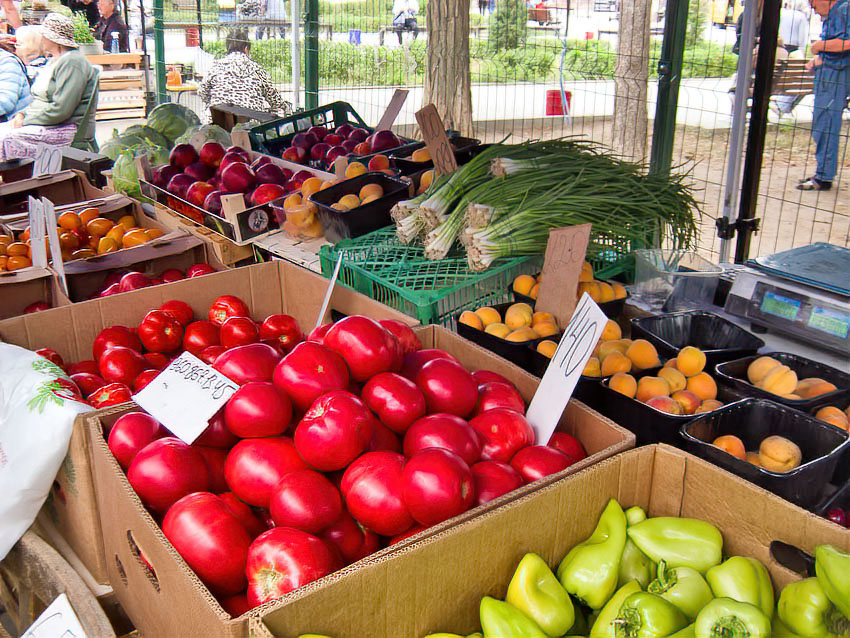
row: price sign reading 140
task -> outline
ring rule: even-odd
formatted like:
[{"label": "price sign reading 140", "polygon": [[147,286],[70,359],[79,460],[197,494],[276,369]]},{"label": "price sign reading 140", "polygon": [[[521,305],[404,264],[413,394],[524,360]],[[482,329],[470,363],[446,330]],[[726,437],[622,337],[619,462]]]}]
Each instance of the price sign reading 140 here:
[{"label": "price sign reading 140", "polygon": [[558,423],[589,358],[607,323],[607,318],[595,302],[585,293],[580,300],[532,400],[527,413],[527,418],[535,432],[535,444],[544,445],[548,442]]}]

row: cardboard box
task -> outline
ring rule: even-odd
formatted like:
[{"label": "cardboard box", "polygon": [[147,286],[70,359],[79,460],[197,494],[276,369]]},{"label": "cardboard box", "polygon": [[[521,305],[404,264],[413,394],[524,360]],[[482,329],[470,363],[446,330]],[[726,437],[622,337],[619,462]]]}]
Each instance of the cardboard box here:
[{"label": "cardboard box", "polygon": [[59,285],[54,273],[48,269],[38,268],[33,267],[11,272],[0,272],[0,320],[23,314],[26,307],[37,301],[44,301],[54,308],[67,305],[71,303]]},{"label": "cardboard box", "polygon": [[[309,631],[341,638],[419,638],[433,632],[445,631],[465,634],[479,630],[479,603],[484,594],[503,599],[509,582],[521,557],[528,552],[536,552],[554,569],[572,546],[589,536],[608,500],[615,497],[624,507],[640,505],[652,516],[684,516],[710,521],[722,531],[725,555],[748,555],[765,562],[777,588],[800,577],[772,561],[768,547],[772,540],[782,540],[812,553],[817,544],[830,543],[846,551],[850,550],[850,533],[708,463],[674,448],[662,445],[642,447],[617,456],[432,537],[417,542],[403,553],[383,556],[347,572],[340,572],[294,592],[281,604],[262,610],[262,620],[274,637],[293,637]],[[254,635],[265,635],[257,628]]]},{"label": "cardboard box", "polygon": [[[248,637],[249,614],[236,619],[229,617],[167,541],[130,486],[124,474],[108,449],[102,433],[105,425],[110,425],[128,408],[116,407],[90,413],[82,417],[89,431],[96,496],[101,518],[107,567],[116,596],[141,634],[153,636],[188,636]],[[527,494],[596,462],[633,447],[634,439],[631,434],[578,402],[570,402],[559,428],[575,434],[587,448],[588,458],[568,469],[422,532],[417,536],[389,547],[310,586],[310,590],[323,587],[321,583],[339,579],[341,574],[355,572],[370,562],[390,560],[406,551],[415,538],[428,538],[463,521],[473,520],[522,494]],[[438,326],[430,326],[417,330],[424,347],[442,347],[471,369],[491,369],[513,379],[526,399],[530,399],[539,381],[506,361]],[[389,599],[382,585],[383,601],[369,612],[381,616],[383,606]],[[285,603],[270,603],[265,612],[278,609],[286,616]],[[150,565],[150,570],[139,557],[142,553]],[[367,631],[356,635],[360,638],[373,635]],[[323,613],[313,609],[317,619]],[[393,636],[406,636],[410,634],[397,633]]]},{"label": "cardboard box", "polygon": [[[256,318],[282,312],[293,315],[307,332],[314,326],[328,285],[327,279],[286,262],[276,261],[217,273],[80,303],[29,315],[20,316],[0,321],[0,340],[33,350],[43,347],[52,347],[68,362],[90,359],[92,342],[102,329],[111,325],[136,326],[147,312],[170,299],[180,299],[188,302],[199,316],[205,316],[212,301],[221,294],[236,294],[248,304]],[[72,434],[69,451],[54,484],[51,513],[56,525],[97,581],[101,583],[109,582],[92,479],[89,451],[90,441],[86,430],[78,419]],[[414,320],[377,302],[338,285],[334,291],[327,317],[332,309],[347,314],[361,313],[380,318],[395,318],[412,325]]]},{"label": "cardboard box", "polygon": [[82,172],[69,169],[52,174],[8,183],[0,183],[0,222],[6,223],[9,217],[22,213],[26,213],[28,209],[28,197],[45,197],[57,206],[93,199],[104,196],[105,192],[91,185]]}]

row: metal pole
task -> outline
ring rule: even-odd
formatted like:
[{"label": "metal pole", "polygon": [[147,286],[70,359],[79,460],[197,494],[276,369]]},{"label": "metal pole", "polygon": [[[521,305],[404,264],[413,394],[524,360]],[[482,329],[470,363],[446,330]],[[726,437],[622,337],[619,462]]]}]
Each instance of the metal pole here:
[{"label": "metal pole", "polygon": [[300,78],[301,74],[300,63],[300,49],[299,45],[300,35],[300,4],[299,0],[291,0],[291,9],[292,39],[291,43],[292,73],[292,83],[293,105],[296,110],[300,107]]},{"label": "metal pole", "polygon": [[150,59],[148,55],[146,31],[146,22],[144,6],[144,0],[139,0],[140,21],[140,25],[142,37],[142,48],[144,64],[145,91],[146,113],[147,116],[147,109],[150,104],[151,91],[150,82]]},{"label": "metal pole", "polygon": [[738,232],[735,254],[735,263],[742,263],[748,256],[752,232],[756,231],[758,221],[755,217],[763,157],[771,83],[774,70],[781,4],[781,0],[765,0],[759,39],[759,46],[754,85],[754,90],[742,183],[742,190],[738,218],[736,225]]},{"label": "metal pole", "polygon": [[196,0],[196,9],[198,29],[198,34],[199,44],[200,48],[203,48],[203,36],[202,19],[201,0]]},{"label": "metal pole", "polygon": [[751,85],[752,53],[755,35],[755,29],[758,18],[756,2],[748,2],[744,8],[736,81],[735,93],[726,170],[727,179],[724,191],[722,217],[719,221],[718,232],[721,239],[719,258],[720,263],[728,263],[730,250],[730,240],[734,233],[734,224],[737,218],[736,204],[739,196],[740,170],[747,110],[748,97]]},{"label": "metal pole", "polygon": [[318,0],[306,0],[304,20],[305,24],[305,105],[307,109],[316,109],[319,105],[319,99],[318,95],[319,89],[319,45],[318,26],[319,7]]},{"label": "metal pole", "polygon": [[687,30],[688,2],[684,0],[675,0],[666,2],[664,33],[660,58],[657,66],[658,72],[658,91],[656,109],[653,124],[653,133],[649,169],[650,173],[668,174],[672,163],[672,154],[674,141],[679,88],[683,63],[683,54]]},{"label": "metal pole", "polygon": [[154,0],[153,9],[154,25],[153,29],[155,45],[155,58],[157,101],[159,103],[167,102],[166,85],[165,55],[163,22],[164,18],[163,0]]}]

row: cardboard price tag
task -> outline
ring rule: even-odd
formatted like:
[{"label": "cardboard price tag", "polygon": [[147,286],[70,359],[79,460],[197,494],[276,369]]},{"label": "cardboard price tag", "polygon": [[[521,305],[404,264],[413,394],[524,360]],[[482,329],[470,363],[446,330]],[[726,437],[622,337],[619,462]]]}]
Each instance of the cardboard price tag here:
[{"label": "cardboard price tag", "polygon": [[45,198],[41,198],[41,207],[43,216],[43,220],[46,228],[53,269],[57,275],[61,287],[67,296],[68,289],[65,272],[65,268],[61,250],[57,229],[57,218],[54,205],[51,201]]},{"label": "cardboard price tag", "polygon": [[428,104],[420,110],[414,113],[434,164],[436,174],[440,175],[453,173],[458,167],[454,153],[447,137],[443,123],[434,105]]},{"label": "cardboard price tag", "polygon": [[535,444],[545,445],[553,434],[589,358],[607,323],[607,317],[586,292],[582,296],[539,385],[528,409],[526,417],[535,432]]},{"label": "cardboard price tag", "polygon": [[46,608],[29,628],[22,634],[22,638],[86,638],[86,634],[66,594],[62,593]]},{"label": "cardboard price tag", "polygon": [[30,227],[30,232],[32,255],[32,264],[37,267],[46,268],[48,264],[47,254],[44,241],[46,236],[45,223],[42,201],[38,200],[29,195],[28,200],[28,215]]},{"label": "cardboard price tag", "polygon": [[61,171],[62,157],[61,148],[44,144],[39,144],[37,148],[37,152],[33,167],[32,177],[38,177],[44,175],[50,175]]},{"label": "cardboard price tag", "polygon": [[549,312],[555,316],[560,326],[564,326],[572,315],[576,305],[576,291],[590,236],[591,223],[550,230],[542,273],[543,277],[540,287],[535,310]]},{"label": "cardboard price tag", "polygon": [[237,389],[238,385],[190,353],[184,352],[159,373],[146,387],[132,398],[136,403],[164,425],[171,432],[189,445],[206,429],[209,420],[228,400]]},{"label": "cardboard price tag", "polygon": [[339,256],[335,265],[333,273],[330,279],[320,312],[315,327],[316,329],[321,326],[328,308],[340,270],[344,257],[344,252],[340,252]]},{"label": "cardboard price tag", "polygon": [[396,89],[387,108],[375,128],[375,131],[390,129],[398,115],[409,93],[408,89]]}]

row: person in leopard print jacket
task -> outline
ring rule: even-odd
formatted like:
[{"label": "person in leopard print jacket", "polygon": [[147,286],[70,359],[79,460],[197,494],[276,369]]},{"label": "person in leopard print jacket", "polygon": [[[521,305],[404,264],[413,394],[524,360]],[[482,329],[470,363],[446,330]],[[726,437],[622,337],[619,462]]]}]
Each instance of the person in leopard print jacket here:
[{"label": "person in leopard print jacket", "polygon": [[292,104],[282,99],[281,95],[273,86],[268,73],[248,56],[250,45],[245,31],[240,29],[232,32],[226,39],[226,55],[212,64],[209,71],[200,85],[198,94],[207,109],[206,117],[209,122],[209,107],[228,103],[248,109],[286,116],[292,114]]}]

